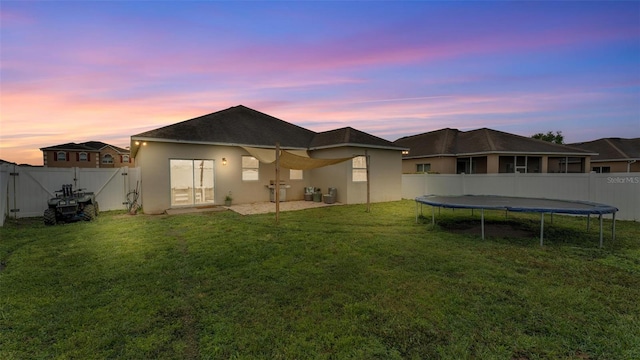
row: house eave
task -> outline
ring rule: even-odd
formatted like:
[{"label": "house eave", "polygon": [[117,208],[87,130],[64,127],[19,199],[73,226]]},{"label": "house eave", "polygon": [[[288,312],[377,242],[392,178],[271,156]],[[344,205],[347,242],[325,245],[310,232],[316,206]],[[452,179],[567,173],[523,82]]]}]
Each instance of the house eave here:
[{"label": "house eave", "polygon": [[309,151],[329,149],[344,147],[354,147],[372,149],[392,150],[397,151],[402,151],[409,150],[408,148],[396,147],[389,146],[373,145],[354,143],[341,143],[339,144],[335,144],[319,146],[309,147],[308,149]]},{"label": "house eave", "polygon": [[565,152],[561,153],[551,152],[533,152],[511,151],[491,151],[489,152],[472,152],[468,153],[446,154],[434,154],[422,155],[406,156],[402,158],[405,159],[427,158],[434,157],[461,157],[474,156],[493,155],[491,154],[500,155],[534,155],[563,156],[595,156],[599,153],[581,153]]},{"label": "house eave", "polygon": [[631,162],[640,161],[640,158],[625,158],[621,159],[619,158],[617,159],[600,159],[594,160],[596,159],[591,159],[592,164],[593,163],[600,162]]},{"label": "house eave", "polygon": [[[275,145],[252,144],[219,142],[193,141],[178,139],[171,139],[147,137],[131,137],[131,155],[134,159],[141,145],[135,142],[153,142],[160,143],[183,144],[201,145],[218,146],[245,147],[256,147],[270,149],[275,149]],[[280,146],[281,149],[290,150],[309,150],[306,148],[302,147]]]}]

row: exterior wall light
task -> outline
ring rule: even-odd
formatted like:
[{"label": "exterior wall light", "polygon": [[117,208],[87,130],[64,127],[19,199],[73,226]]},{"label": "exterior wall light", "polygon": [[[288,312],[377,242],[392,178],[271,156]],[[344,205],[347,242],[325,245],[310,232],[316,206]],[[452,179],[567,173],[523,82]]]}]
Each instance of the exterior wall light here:
[{"label": "exterior wall light", "polygon": [[402,155],[408,155],[409,153],[409,151],[407,150],[403,150],[402,153]]},{"label": "exterior wall light", "polygon": [[222,158],[222,165],[225,166],[227,165],[227,161],[226,158]]}]

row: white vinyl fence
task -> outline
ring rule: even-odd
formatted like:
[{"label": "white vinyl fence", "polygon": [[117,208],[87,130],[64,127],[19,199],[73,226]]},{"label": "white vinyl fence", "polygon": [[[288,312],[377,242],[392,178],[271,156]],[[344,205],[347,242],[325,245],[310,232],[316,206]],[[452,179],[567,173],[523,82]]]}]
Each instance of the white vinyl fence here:
[{"label": "white vinyl fence", "polygon": [[47,207],[47,200],[55,196],[55,191],[60,190],[63,184],[72,184],[74,189],[82,189],[94,193],[99,204],[100,211],[127,209],[126,198],[127,193],[136,189],[139,178],[139,169],[126,167],[120,168],[55,168],[20,166],[9,164],[2,164],[0,168],[0,227],[4,224],[5,218],[19,218],[41,216]]},{"label": "white vinyl fence", "polygon": [[640,173],[589,173],[567,174],[530,174],[510,173],[503,174],[404,174],[402,178],[402,197],[410,199],[423,195],[493,195],[587,201],[605,204],[617,207],[619,211],[616,215],[616,219],[640,221]]}]

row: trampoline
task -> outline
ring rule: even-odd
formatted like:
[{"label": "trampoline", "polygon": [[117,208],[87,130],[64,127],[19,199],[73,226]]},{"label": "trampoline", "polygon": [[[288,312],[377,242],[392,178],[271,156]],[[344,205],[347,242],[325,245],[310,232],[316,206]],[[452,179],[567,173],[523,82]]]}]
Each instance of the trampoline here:
[{"label": "trampoline", "polygon": [[435,207],[477,209],[481,209],[481,227],[482,237],[484,241],[484,210],[503,210],[515,212],[540,213],[540,245],[543,246],[544,230],[544,213],[552,214],[556,213],[579,215],[587,215],[587,232],[590,224],[590,215],[595,214],[599,215],[600,231],[600,248],[603,244],[603,214],[612,214],[613,219],[612,226],[612,237],[615,241],[615,214],[619,209],[609,205],[580,201],[558,200],[550,199],[481,195],[444,196],[434,195],[423,195],[415,198],[416,204],[416,223],[418,219],[418,204],[420,204],[420,212],[423,203],[432,206],[432,224],[435,224]]}]

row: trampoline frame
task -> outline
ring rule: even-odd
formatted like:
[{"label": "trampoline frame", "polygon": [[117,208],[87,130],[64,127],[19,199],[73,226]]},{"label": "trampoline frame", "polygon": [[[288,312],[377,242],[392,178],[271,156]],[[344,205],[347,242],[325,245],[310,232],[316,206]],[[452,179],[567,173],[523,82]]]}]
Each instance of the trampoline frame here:
[{"label": "trampoline frame", "polygon": [[[587,215],[587,231],[589,231],[590,223],[590,214],[599,214],[600,236],[600,240],[599,245],[601,249],[603,245],[603,214],[612,214],[612,241],[615,240],[615,216],[618,209],[612,206],[603,204],[589,202],[553,199],[531,198],[485,195],[466,195],[454,196],[424,195],[415,198],[416,206],[416,224],[418,221],[418,204],[420,204],[420,215],[422,215],[422,205],[425,204],[432,206],[432,225],[435,225],[435,207],[454,208],[481,209],[481,229],[482,239],[485,240],[484,221],[484,210],[504,210],[514,212],[519,212],[540,213],[540,246],[543,246],[544,232],[544,213],[550,213],[553,220],[553,213],[560,213],[580,215]],[[530,206],[516,203],[520,200],[521,202],[532,201],[546,201],[558,203],[580,205],[581,208],[541,206]],[[482,200],[477,204],[473,204],[454,201],[457,199],[465,199]],[[483,200],[497,200],[498,204],[483,203]]]}]

